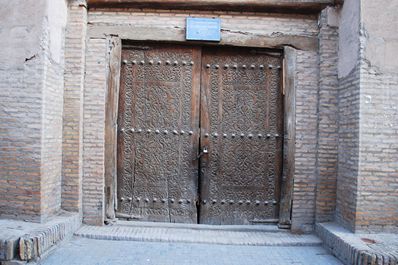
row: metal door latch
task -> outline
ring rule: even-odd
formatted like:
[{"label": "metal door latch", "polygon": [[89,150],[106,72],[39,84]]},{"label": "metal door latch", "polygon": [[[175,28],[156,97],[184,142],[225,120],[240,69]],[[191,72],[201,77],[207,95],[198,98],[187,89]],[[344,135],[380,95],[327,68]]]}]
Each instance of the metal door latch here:
[{"label": "metal door latch", "polygon": [[205,145],[199,154],[198,153],[197,159],[201,158],[202,156],[208,154],[209,152],[207,147]]}]

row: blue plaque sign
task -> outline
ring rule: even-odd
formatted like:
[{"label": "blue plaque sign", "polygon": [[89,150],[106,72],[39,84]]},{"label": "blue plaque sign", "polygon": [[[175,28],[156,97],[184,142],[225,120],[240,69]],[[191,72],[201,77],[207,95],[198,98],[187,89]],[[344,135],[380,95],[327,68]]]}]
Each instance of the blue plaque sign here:
[{"label": "blue plaque sign", "polygon": [[213,41],[221,41],[221,26],[220,19],[216,18],[187,18],[186,23],[186,39],[189,40]]}]

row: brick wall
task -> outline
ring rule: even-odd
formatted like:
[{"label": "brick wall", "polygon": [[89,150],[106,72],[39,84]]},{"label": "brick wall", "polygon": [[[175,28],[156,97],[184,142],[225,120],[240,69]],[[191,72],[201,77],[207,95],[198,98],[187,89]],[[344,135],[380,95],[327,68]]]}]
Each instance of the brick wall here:
[{"label": "brick wall", "polygon": [[339,119],[338,167],[336,201],[336,212],[335,214],[337,222],[352,230],[355,223],[357,188],[359,141],[359,102],[360,98],[359,73],[359,42],[358,38],[359,34],[359,2],[355,0],[346,0],[341,10],[339,26],[339,52],[338,57],[339,97],[338,109]]},{"label": "brick wall", "polygon": [[318,140],[317,163],[317,173],[318,177],[317,181],[316,202],[316,222],[324,222],[334,220],[334,216],[336,201],[337,164],[338,152],[338,98],[339,90],[337,73],[338,51],[338,11],[331,7],[323,10],[320,16],[319,23],[320,27],[319,40],[319,84],[318,119]]},{"label": "brick wall", "polygon": [[185,29],[185,18],[189,16],[202,17],[218,17],[222,18],[221,26],[223,31],[246,31],[248,30],[260,32],[265,35],[271,34],[286,33],[293,35],[317,35],[318,31],[316,16],[306,15],[291,15],[241,12],[205,11],[179,10],[134,9],[112,9],[111,11],[104,9],[91,9],[89,13],[89,22],[93,24],[106,24],[119,25],[128,24],[138,26],[147,25],[167,27],[170,26]]},{"label": "brick wall", "polygon": [[398,60],[396,53],[398,46],[398,33],[395,26],[398,22],[398,17],[396,11],[398,7],[398,2],[391,0],[382,0],[377,3],[365,1],[361,3],[360,58],[361,62],[360,73],[360,127],[359,166],[357,207],[355,231],[376,231],[398,232],[398,74]]},{"label": "brick wall", "polygon": [[42,77],[42,59],[38,57],[34,60],[23,63],[19,69],[0,69],[0,95],[1,99],[0,116],[0,159],[1,163],[0,168],[0,216],[10,218],[40,220],[40,181],[36,181],[40,178],[41,158],[41,120],[42,115],[41,111],[42,99],[41,95]]},{"label": "brick wall", "polygon": [[382,73],[364,61],[360,71],[361,80],[360,125],[359,170],[355,231],[391,231],[398,232],[398,77],[396,73]]},{"label": "brick wall", "polygon": [[69,211],[80,211],[82,207],[82,178],[83,136],[83,101],[84,81],[85,63],[86,41],[87,15],[87,9],[84,1],[71,1],[68,10],[68,19],[65,44],[65,73],[64,78],[65,82],[64,97],[63,138],[62,197],[62,208]]},{"label": "brick wall", "polygon": [[[375,232],[379,231],[396,232],[398,228],[398,165],[397,161],[398,153],[398,124],[397,95],[398,79],[396,74],[398,70],[398,60],[393,51],[398,39],[398,35],[390,23],[398,21],[395,10],[398,6],[397,1],[383,0],[383,4],[370,2],[358,2],[351,0],[347,0],[343,7],[340,32],[345,35],[340,38],[340,49],[351,51],[344,56],[340,56],[339,64],[344,61],[339,67],[340,82],[339,109],[340,118],[339,125],[339,154],[336,220],[343,225],[353,231],[366,231]],[[355,38],[348,42],[343,42],[350,39]],[[356,65],[349,71],[352,65]]]},{"label": "brick wall", "polygon": [[62,107],[63,103],[63,64],[56,64],[47,59],[46,64],[46,68],[43,93],[43,102],[42,109],[43,113],[42,120],[42,135],[41,139],[42,143],[41,156],[42,161],[41,168],[41,208],[42,210],[41,215],[43,219],[45,219],[59,210],[61,205],[61,179],[62,157],[62,115],[63,111]]},{"label": "brick wall", "polygon": [[84,90],[84,105],[83,136],[83,221],[88,224],[99,225],[103,225],[105,204],[104,189],[105,181],[104,177],[105,127],[105,105],[107,69],[107,59],[108,43],[107,39],[89,39],[87,44],[86,61],[86,74]]},{"label": "brick wall", "polygon": [[337,182],[336,220],[348,228],[353,229],[355,222],[356,203],[357,191],[357,180],[359,168],[358,160],[359,150],[359,102],[360,98],[359,79],[359,67],[357,67],[347,76],[339,80],[339,103],[338,107],[339,119],[338,173]]},{"label": "brick wall", "polygon": [[[29,12],[28,8],[23,8],[20,0],[15,6],[5,10],[4,6],[0,7],[3,14],[7,12],[9,16],[4,17],[0,26],[0,32],[4,47],[0,52],[0,103],[0,216],[14,218],[40,220],[41,201],[40,190],[41,158],[42,113],[41,109],[42,103],[42,92],[44,68],[44,62],[43,53],[39,53],[40,39],[42,29],[41,25],[45,10],[39,10],[44,1],[32,2],[31,8],[36,15],[31,14],[28,20],[22,15]],[[13,17],[21,17],[20,21]],[[27,32],[28,27],[32,33]]]},{"label": "brick wall", "polygon": [[397,192],[398,188],[397,161],[398,154],[397,125],[397,95],[398,79],[395,74],[379,73],[371,67],[362,59],[352,73],[339,80],[340,95],[339,112],[340,119],[339,124],[339,163],[337,193],[336,221],[353,231],[396,231],[398,223],[398,205]]},{"label": "brick wall", "polygon": [[[0,70],[0,95],[1,99],[0,112],[0,161],[2,161],[0,171],[0,216],[5,217],[23,219],[35,221],[44,221],[48,215],[55,213],[60,207],[60,197],[62,120],[63,70],[63,46],[64,16],[66,12],[64,0],[54,1],[41,1],[16,1],[11,5],[0,7],[6,16],[2,18],[1,33],[5,47],[0,54],[0,61],[4,62]],[[48,12],[55,7],[57,12]]]},{"label": "brick wall", "polygon": [[44,84],[42,92],[43,100],[42,110],[43,114],[42,119],[42,142],[41,157],[42,161],[41,170],[41,187],[42,197],[41,206],[42,210],[41,215],[43,220],[59,211],[61,206],[61,183],[62,161],[62,127],[64,80],[64,46],[67,9],[65,0],[47,1],[46,10],[47,14],[44,20],[44,29],[43,42],[45,61]]},{"label": "brick wall", "polygon": [[317,113],[318,103],[318,55],[316,51],[309,52],[303,51],[297,51],[296,72],[296,142],[295,167],[293,197],[292,222],[292,231],[299,231],[308,232],[314,230],[315,210],[315,197],[317,176],[316,175],[317,127],[318,117]]}]

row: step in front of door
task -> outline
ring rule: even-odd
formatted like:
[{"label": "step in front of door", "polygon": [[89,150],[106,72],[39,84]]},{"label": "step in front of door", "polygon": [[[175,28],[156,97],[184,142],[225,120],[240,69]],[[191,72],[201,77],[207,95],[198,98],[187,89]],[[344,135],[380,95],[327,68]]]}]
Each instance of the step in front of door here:
[{"label": "step in front of door", "polygon": [[200,225],[183,225],[182,227],[177,224],[167,224],[157,223],[150,226],[145,223],[140,222],[134,225],[118,224],[100,227],[83,225],[75,234],[77,236],[94,239],[111,240],[139,241],[158,242],[172,242],[195,243],[212,244],[235,245],[281,246],[318,246],[322,244],[321,240],[314,235],[310,234],[301,235],[293,234],[285,230],[278,230],[274,225],[274,228],[262,228],[258,227],[250,229],[247,229],[241,226],[217,226],[217,229],[211,228],[216,226]]}]

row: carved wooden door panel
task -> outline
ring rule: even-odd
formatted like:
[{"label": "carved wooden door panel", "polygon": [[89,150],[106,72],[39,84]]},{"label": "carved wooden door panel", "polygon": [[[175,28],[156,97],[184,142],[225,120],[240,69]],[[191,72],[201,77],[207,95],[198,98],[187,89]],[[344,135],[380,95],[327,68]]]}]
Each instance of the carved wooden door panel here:
[{"label": "carved wooden door panel", "polygon": [[208,154],[201,157],[200,198],[200,223],[211,224],[243,224],[273,222],[277,222],[279,205],[279,190],[282,165],[283,103],[280,87],[280,72],[281,58],[279,54],[269,55],[264,52],[233,48],[203,48],[202,55],[201,108],[201,150],[207,150]]},{"label": "carved wooden door panel", "polygon": [[118,116],[118,181],[118,206],[117,213],[118,217],[124,217],[146,221],[155,221],[193,223],[197,223],[197,211],[196,202],[198,194],[198,163],[196,159],[198,149],[199,133],[199,105],[201,49],[196,47],[188,47],[173,45],[148,45],[146,46],[133,46],[123,49],[122,54],[121,79]]},{"label": "carved wooden door panel", "polygon": [[269,54],[263,51],[255,51],[250,49],[198,47],[150,44],[150,45],[125,47],[122,52],[121,82],[119,101],[118,128],[117,187],[118,205],[117,216],[147,221],[219,224],[245,224],[269,222],[276,222],[278,217],[282,160],[283,128],[283,103],[280,88],[280,54]]}]

